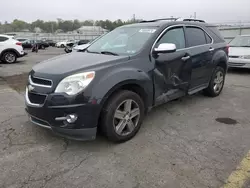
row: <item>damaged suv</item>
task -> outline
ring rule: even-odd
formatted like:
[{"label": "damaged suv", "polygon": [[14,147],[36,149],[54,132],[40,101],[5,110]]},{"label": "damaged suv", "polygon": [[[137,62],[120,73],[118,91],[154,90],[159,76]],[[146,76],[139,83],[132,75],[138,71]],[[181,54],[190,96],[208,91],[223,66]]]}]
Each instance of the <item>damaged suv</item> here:
[{"label": "damaged suv", "polygon": [[207,96],[217,97],[222,91],[227,70],[228,52],[228,46],[215,26],[208,24],[201,20],[194,20],[188,19],[180,21],[173,21],[162,19],[148,21],[120,27],[105,35],[90,45],[84,52],[67,54],[59,56],[38,64],[30,72],[25,96],[26,102],[26,110],[32,122],[39,126],[50,129],[55,133],[70,139],[83,140],[95,139],[97,130],[101,130],[110,141],[121,142],[131,139],[138,131],[148,110],[156,106],[186,95],[191,95],[202,90]]}]

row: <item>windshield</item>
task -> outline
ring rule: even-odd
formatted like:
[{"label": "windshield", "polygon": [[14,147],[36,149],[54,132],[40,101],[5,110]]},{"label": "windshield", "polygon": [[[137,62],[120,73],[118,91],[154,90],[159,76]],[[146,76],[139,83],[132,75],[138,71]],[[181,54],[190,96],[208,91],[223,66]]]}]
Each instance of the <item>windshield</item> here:
[{"label": "windshield", "polygon": [[140,51],[149,38],[153,35],[157,28],[155,27],[121,27],[123,28],[118,28],[105,35],[93,43],[92,44],[87,50],[87,52],[94,53],[111,52],[110,55],[114,54],[121,55],[127,55],[134,54]]},{"label": "windshield", "polygon": [[232,40],[229,44],[230,46],[237,47],[250,47],[250,36],[238,36]]}]

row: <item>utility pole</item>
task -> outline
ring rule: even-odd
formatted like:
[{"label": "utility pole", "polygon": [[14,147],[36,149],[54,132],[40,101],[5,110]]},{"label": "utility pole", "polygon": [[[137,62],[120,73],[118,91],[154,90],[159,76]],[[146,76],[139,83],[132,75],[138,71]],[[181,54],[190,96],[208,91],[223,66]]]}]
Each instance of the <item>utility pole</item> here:
[{"label": "utility pole", "polygon": [[51,24],[51,30],[53,35],[54,31],[54,27],[53,29],[54,26],[52,22]]},{"label": "utility pole", "polygon": [[196,19],[196,12],[194,12],[194,19]]},{"label": "utility pole", "polygon": [[136,18],[134,13],[133,16],[133,22],[135,22]]}]

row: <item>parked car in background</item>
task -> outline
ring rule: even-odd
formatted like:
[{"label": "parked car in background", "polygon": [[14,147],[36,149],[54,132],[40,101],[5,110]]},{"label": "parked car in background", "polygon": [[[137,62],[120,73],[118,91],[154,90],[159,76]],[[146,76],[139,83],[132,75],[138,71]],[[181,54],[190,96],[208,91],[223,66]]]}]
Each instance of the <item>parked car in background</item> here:
[{"label": "parked car in background", "polygon": [[27,39],[28,40],[22,41],[22,45],[24,49],[28,49],[32,48],[35,42],[35,40],[31,40]]},{"label": "parked car in background", "polygon": [[65,48],[66,47],[68,43],[73,43],[71,42],[75,43],[75,40],[67,40],[65,41],[57,42],[55,46],[59,48]]},{"label": "parked car in background", "polygon": [[71,51],[72,52],[83,52],[89,47],[91,43],[87,43],[87,44],[78,45],[73,47]]},{"label": "parked car in background", "polygon": [[48,43],[50,47],[51,46],[54,47],[56,43],[55,41],[51,40],[45,40],[44,42]]},{"label": "parked car in background", "polygon": [[32,122],[37,125],[50,130],[67,138],[80,140],[95,139],[98,127],[110,141],[123,142],[135,137],[140,128],[146,112],[154,107],[175,99],[202,91],[207,95],[213,97],[219,96],[223,88],[227,70],[228,52],[227,44],[215,26],[200,20],[187,19],[182,21],[152,20],[120,27],[113,30],[93,43],[82,53],[73,53],[66,56],[60,56],[35,65],[29,74],[25,97],[26,103],[26,109]]},{"label": "parked car in background", "polygon": [[44,49],[49,47],[49,44],[46,42],[41,40],[37,40],[34,42],[38,45],[38,49]]},{"label": "parked car in background", "polygon": [[47,42],[40,40],[25,40],[27,41],[23,41],[22,44],[22,45],[24,49],[28,49],[32,48],[35,44],[38,45],[38,49],[45,49],[49,47],[49,44]]},{"label": "parked car in background", "polygon": [[24,38],[13,38],[20,42],[24,42],[30,39]]},{"label": "parked car in background", "polygon": [[229,67],[234,68],[250,68],[250,35],[240,35],[233,39],[229,44],[230,48],[229,49]]},{"label": "parked car in background", "polygon": [[17,59],[18,58],[22,57],[28,54],[23,51],[22,43],[18,41],[12,36],[4,35],[0,35],[0,60],[6,63],[15,63]]},{"label": "parked car in background", "polygon": [[67,43],[65,48],[65,52],[68,53],[72,52],[72,48],[77,46],[86,44],[90,42],[89,40],[79,40],[79,41],[68,43]]}]

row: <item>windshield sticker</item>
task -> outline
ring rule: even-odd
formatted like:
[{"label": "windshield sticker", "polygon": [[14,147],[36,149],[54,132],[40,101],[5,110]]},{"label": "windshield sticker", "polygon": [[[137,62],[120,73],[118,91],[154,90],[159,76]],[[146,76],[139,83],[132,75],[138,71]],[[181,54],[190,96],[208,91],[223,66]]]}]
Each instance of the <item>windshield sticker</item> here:
[{"label": "windshield sticker", "polygon": [[145,33],[153,33],[157,30],[155,29],[142,29],[138,32]]}]

